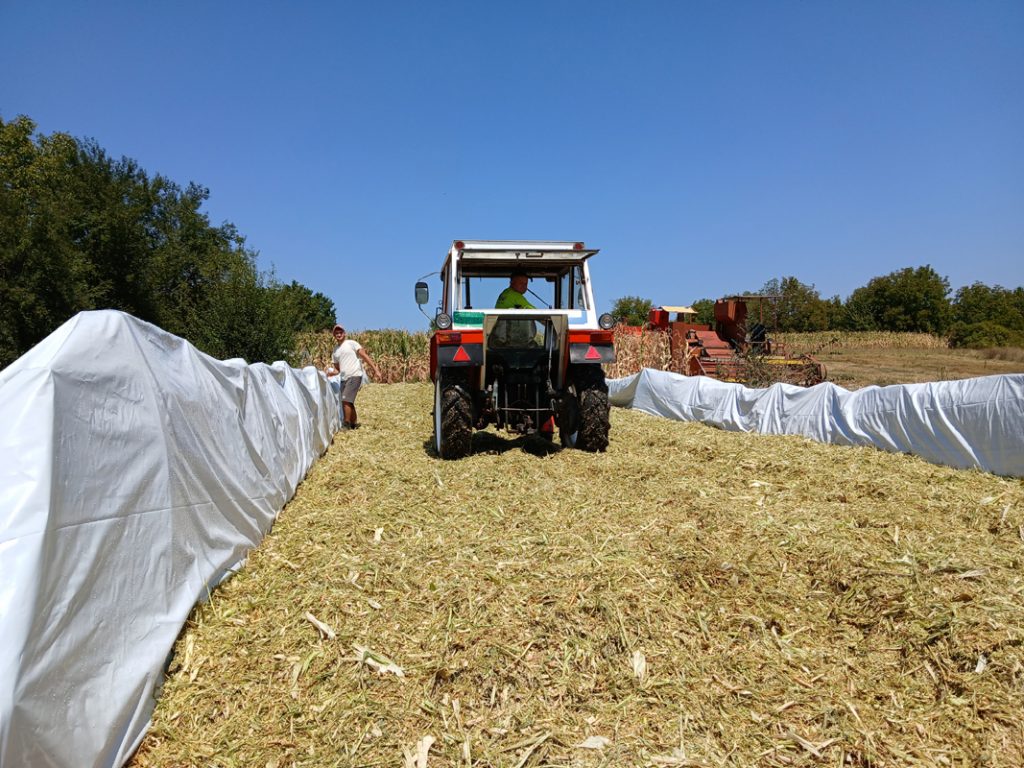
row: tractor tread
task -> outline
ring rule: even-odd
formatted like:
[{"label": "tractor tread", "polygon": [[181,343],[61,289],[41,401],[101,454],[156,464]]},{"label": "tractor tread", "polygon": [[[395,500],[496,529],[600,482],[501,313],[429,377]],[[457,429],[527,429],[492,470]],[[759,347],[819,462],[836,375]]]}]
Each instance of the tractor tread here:
[{"label": "tractor tread", "polygon": [[455,387],[448,387],[443,390],[441,397],[441,414],[440,457],[446,459],[458,459],[470,455],[472,439],[472,407],[467,395]]},{"label": "tractor tread", "polygon": [[583,390],[580,394],[580,417],[577,444],[578,449],[591,452],[603,452],[608,448],[610,427],[609,414],[610,408],[606,389],[592,387]]}]

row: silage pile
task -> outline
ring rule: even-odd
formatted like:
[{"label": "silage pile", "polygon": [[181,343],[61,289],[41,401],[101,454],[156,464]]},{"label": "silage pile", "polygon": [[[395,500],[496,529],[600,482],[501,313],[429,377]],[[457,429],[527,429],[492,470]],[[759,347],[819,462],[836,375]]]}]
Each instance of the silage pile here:
[{"label": "silage pile", "polygon": [[614,410],[611,449],[603,456],[549,449],[542,441],[478,433],[473,457],[457,462],[439,462],[429,453],[432,390],[426,385],[373,386],[359,396],[363,429],[339,435],[243,571],[215,593],[184,631],[150,732],[133,764],[137,766],[490,766],[593,765],[712,766],[1018,766],[1024,763],[1024,578],[1024,483],[868,449],[832,447],[794,438],[731,433]]}]

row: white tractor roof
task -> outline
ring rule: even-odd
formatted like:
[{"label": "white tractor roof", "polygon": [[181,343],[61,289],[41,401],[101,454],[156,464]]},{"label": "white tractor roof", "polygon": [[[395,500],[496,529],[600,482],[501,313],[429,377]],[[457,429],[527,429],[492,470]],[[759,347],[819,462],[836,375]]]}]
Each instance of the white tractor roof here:
[{"label": "white tractor roof", "polygon": [[457,251],[462,262],[517,264],[529,270],[531,264],[582,262],[597,253],[599,249],[588,249],[582,243],[569,241],[467,241],[454,241],[452,250]]}]

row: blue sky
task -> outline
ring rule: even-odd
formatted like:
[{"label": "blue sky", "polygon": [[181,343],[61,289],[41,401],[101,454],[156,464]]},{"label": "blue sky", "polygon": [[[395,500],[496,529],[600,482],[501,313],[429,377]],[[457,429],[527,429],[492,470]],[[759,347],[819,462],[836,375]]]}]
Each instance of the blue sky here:
[{"label": "blue sky", "polygon": [[1014,287],[1024,284],[1024,2],[601,2],[253,2],[0,2],[0,116],[29,115],[43,131],[93,138],[113,156],[126,155],[182,184],[197,181],[212,190],[206,210],[213,223],[232,221],[260,254],[260,266],[331,296],[348,328],[424,327],[412,298],[415,279],[437,268],[453,239],[577,239],[602,250],[592,262],[600,308],[627,294],[670,305],[759,287],[770,278],[793,275],[829,298],[897,269],[930,264],[956,288],[975,281]]}]

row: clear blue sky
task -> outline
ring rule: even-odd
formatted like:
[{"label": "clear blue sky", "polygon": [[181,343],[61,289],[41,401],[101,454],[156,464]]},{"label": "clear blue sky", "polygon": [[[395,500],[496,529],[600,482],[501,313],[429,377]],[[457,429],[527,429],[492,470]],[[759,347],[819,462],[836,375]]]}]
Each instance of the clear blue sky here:
[{"label": "clear blue sky", "polygon": [[1024,2],[957,2],[559,2],[230,2],[70,2],[0,0],[0,116],[29,115],[43,131],[93,138],[113,156],[126,155],[182,184],[196,180],[212,191],[206,210],[214,224],[230,220],[282,281],[297,280],[335,300],[340,320],[352,329],[424,326],[412,298],[415,279],[437,268],[453,238],[582,240],[601,251],[593,262],[599,306],[631,294],[670,304],[757,288],[770,278],[794,275],[829,298],[896,269],[930,264],[956,288],[975,281],[1014,287],[1024,284]]}]

